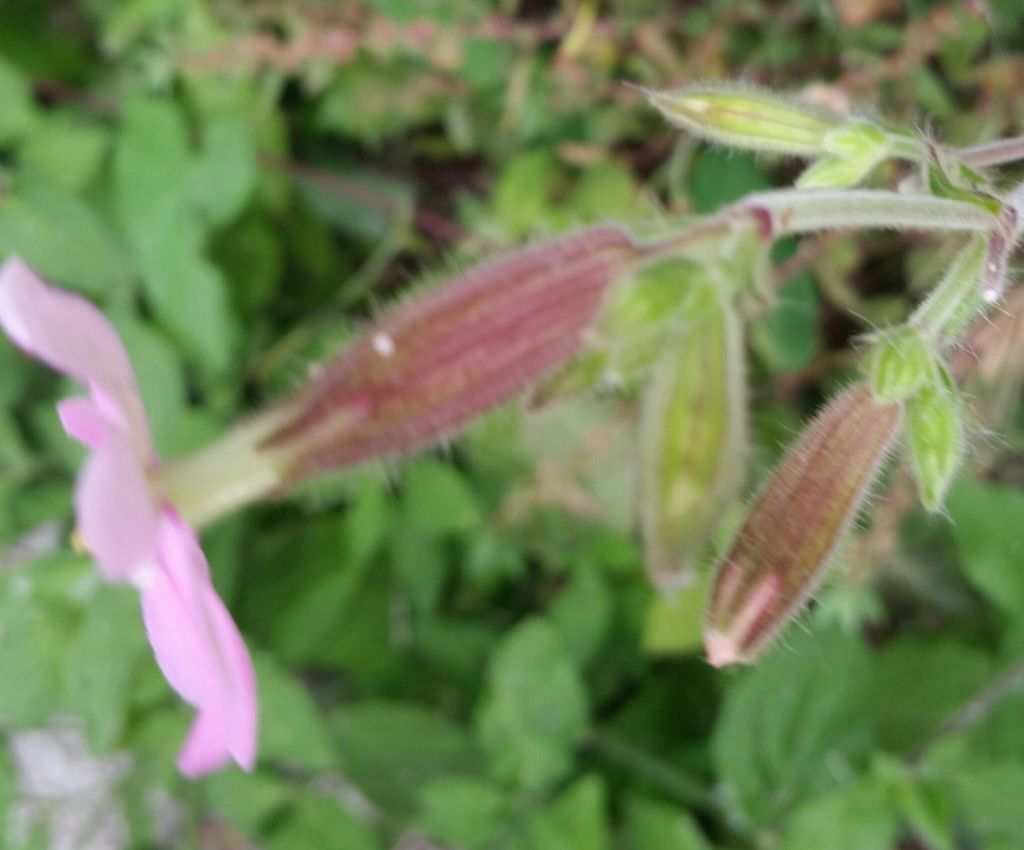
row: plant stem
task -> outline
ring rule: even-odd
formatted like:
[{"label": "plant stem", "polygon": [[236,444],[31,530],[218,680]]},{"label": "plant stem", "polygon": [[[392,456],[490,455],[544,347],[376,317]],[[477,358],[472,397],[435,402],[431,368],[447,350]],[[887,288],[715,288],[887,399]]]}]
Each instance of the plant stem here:
[{"label": "plant stem", "polygon": [[998,140],[978,145],[962,148],[957,151],[957,155],[963,163],[971,167],[980,168],[1005,164],[1019,160],[1024,159],[1024,136]]},{"label": "plant stem", "polygon": [[773,237],[836,229],[868,228],[985,232],[997,229],[998,221],[994,215],[971,203],[920,194],[907,194],[885,190],[861,189],[837,190],[809,190],[787,189],[751,194],[737,205],[737,209],[745,209],[753,213],[758,210],[771,216]]}]

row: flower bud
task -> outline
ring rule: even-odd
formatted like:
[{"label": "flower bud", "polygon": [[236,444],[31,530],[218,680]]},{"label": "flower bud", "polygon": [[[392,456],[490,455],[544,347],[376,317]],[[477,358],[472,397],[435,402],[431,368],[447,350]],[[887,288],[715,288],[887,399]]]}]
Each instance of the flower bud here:
[{"label": "flower bud", "polygon": [[849,160],[870,160],[877,162],[886,156],[891,146],[889,136],[880,128],[864,121],[854,121],[829,131],[824,138],[824,148],[829,154]]},{"label": "flower bud", "polygon": [[532,389],[527,397],[526,406],[529,411],[537,411],[557,402],[572,398],[596,389],[609,382],[611,370],[609,354],[603,350],[588,349],[581,352],[543,379]]},{"label": "flower bud", "polygon": [[876,126],[861,122],[855,122],[829,131],[824,138],[824,147],[828,154],[812,164],[800,175],[796,185],[801,188],[843,188],[855,185],[865,178],[890,152],[890,144],[888,136]]},{"label": "flower bud", "polygon": [[866,370],[870,380],[872,391],[877,399],[884,402],[898,402],[906,399],[936,377],[936,354],[930,342],[912,325],[903,325],[877,335],[867,359]]},{"label": "flower bud", "polygon": [[699,136],[735,147],[754,150],[775,151],[801,156],[816,156],[824,153],[825,135],[842,122],[840,118],[808,104],[788,100],[758,89],[718,87],[703,85],[662,92],[648,92],[649,101],[671,122]]},{"label": "flower bud", "polygon": [[963,453],[963,405],[957,388],[947,373],[943,373],[942,378],[925,387],[906,403],[904,427],[911,466],[917,483],[920,501],[927,510],[933,512],[941,510],[945,496],[959,466]]},{"label": "flower bud", "polygon": [[820,583],[830,558],[857,514],[895,438],[902,417],[899,404],[878,404],[869,387],[860,383],[834,398],[809,426],[779,464],[752,505],[726,556],[722,559],[712,583],[705,620],[705,645],[710,663],[717,666],[752,660],[765,648]]},{"label": "flower bud", "polygon": [[502,260],[473,269],[448,284],[425,291],[384,314],[289,403],[287,421],[264,442],[264,449],[281,455],[289,484],[315,472],[352,465],[365,460],[414,451],[454,434],[476,417],[506,401],[576,353],[608,289],[637,255],[636,245],[621,228],[602,226],[514,253]]},{"label": "flower bud", "polygon": [[654,582],[665,590],[685,584],[695,576],[694,568],[729,504],[736,498],[743,481],[743,464],[746,446],[746,401],[741,322],[718,292],[719,301],[676,340],[667,345],[656,366],[644,403],[639,446],[641,511],[648,570]]},{"label": "flower bud", "polygon": [[528,400],[529,407],[535,409],[589,390],[605,387],[631,387],[646,376],[662,351],[666,340],[694,321],[708,302],[707,276],[700,264],[689,259],[674,257],[639,271],[615,284],[608,292],[591,329],[586,334],[586,349],[539,384]]}]

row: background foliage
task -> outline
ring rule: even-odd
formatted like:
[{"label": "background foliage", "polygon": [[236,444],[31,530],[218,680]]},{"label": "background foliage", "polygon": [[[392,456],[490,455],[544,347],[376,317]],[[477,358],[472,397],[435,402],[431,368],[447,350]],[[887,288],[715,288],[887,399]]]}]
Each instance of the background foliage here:
[{"label": "background foliage", "polygon": [[[631,399],[584,399],[527,419],[517,408],[498,412],[453,446],[403,463],[358,471],[221,523],[203,539],[219,586],[256,653],[262,718],[259,768],[249,776],[233,768],[194,785],[176,776],[172,761],[188,719],[150,659],[132,592],[106,587],[69,543],[71,483],[79,452],[62,435],[52,405],[68,388],[0,342],[0,797],[11,847],[458,848],[462,850],[823,850],[1016,850],[1024,845],[1024,672],[1020,387],[1021,325],[1011,296],[1008,312],[975,337],[962,365],[979,419],[966,480],[952,492],[948,519],[924,519],[899,471],[878,495],[874,524],[840,556],[841,568],[801,625],[756,669],[716,673],[701,659],[698,589],[659,601],[643,574],[630,496],[635,407]],[[672,3],[638,0],[557,4],[543,0],[375,0],[341,3],[218,0],[0,0],[0,257],[16,251],[53,280],[94,298],[114,320],[132,355],[162,455],[198,447],[245,411],[290,389],[383,303],[510,245],[600,219],[646,224],[793,179],[793,165],[701,147],[671,131],[623,81],[655,86],[735,76],[927,126],[954,145],[981,141],[1020,129],[1024,6],[1012,0],[950,4],[899,0]],[[777,303],[750,335],[757,443],[748,474],[753,487],[814,405],[848,375],[857,333],[903,316],[944,259],[930,242],[876,235],[780,245]]]}]

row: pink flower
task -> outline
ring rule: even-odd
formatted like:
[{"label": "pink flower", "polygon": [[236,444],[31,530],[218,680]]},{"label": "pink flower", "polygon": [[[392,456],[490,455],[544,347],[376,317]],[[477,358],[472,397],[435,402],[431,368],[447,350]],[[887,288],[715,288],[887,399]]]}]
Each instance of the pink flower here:
[{"label": "pink flower", "polygon": [[77,483],[75,502],[78,531],[107,582],[132,582],[140,591],[144,624],[158,664],[171,686],[198,711],[177,761],[183,774],[195,776],[217,769],[232,759],[248,771],[254,764],[257,733],[257,707],[252,663],[235,624],[212,585],[208,564],[193,532],[151,482],[160,463],[153,449],[148,423],[130,361],[114,329],[96,307],[79,296],[48,287],[20,260],[12,257],[0,269],[0,326],[20,349],[87,387],[88,396],[68,399],[57,406],[65,432],[91,450]]}]

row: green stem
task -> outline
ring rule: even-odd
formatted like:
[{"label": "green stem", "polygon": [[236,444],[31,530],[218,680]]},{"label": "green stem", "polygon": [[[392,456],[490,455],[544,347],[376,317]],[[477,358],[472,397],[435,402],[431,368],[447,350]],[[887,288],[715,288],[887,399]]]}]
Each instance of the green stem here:
[{"label": "green stem", "polygon": [[998,225],[997,217],[974,204],[922,194],[907,194],[885,190],[861,189],[835,190],[809,190],[787,189],[751,194],[737,204],[737,209],[751,211],[761,210],[771,215],[773,237],[837,229],[854,229],[867,228],[985,232],[995,230]]},{"label": "green stem", "polygon": [[1024,159],[1024,135],[959,149],[956,154],[963,163],[973,168],[980,168],[1001,165]]}]

